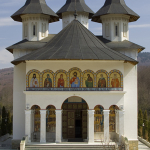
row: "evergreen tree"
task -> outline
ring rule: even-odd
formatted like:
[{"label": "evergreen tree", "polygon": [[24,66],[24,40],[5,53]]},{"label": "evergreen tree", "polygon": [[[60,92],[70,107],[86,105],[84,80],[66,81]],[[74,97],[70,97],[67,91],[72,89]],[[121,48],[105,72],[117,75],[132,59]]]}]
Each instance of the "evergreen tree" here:
[{"label": "evergreen tree", "polygon": [[142,136],[143,125],[143,114],[141,109],[140,108],[138,115],[138,134],[141,138],[143,135]]},{"label": "evergreen tree", "polygon": [[11,136],[12,132],[12,128],[11,117],[10,112],[8,112],[7,117],[7,134],[8,132]]},{"label": "evergreen tree", "polygon": [[143,131],[143,138],[148,141],[148,124],[147,111],[145,109],[143,120],[144,124]]},{"label": "evergreen tree", "polygon": [[0,134],[5,135],[7,133],[6,128],[7,128],[6,123],[7,125],[7,119],[6,121],[7,116],[5,107],[3,105],[2,112],[2,118],[1,131],[2,133]]},{"label": "evergreen tree", "polygon": [[148,127],[148,140],[150,143],[150,120],[149,118]]}]

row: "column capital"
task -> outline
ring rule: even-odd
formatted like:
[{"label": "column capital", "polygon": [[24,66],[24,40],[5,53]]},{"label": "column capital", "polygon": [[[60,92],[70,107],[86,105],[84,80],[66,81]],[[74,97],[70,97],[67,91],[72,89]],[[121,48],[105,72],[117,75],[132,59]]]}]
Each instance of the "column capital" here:
[{"label": "column capital", "polygon": [[105,114],[108,114],[109,115],[110,110],[103,110],[104,115]]},{"label": "column capital", "polygon": [[118,111],[121,116],[121,114],[124,115],[125,111],[124,110],[120,110]]},{"label": "column capital", "polygon": [[55,110],[55,113],[60,114],[62,113],[62,110]]},{"label": "column capital", "polygon": [[88,114],[94,114],[95,110],[88,110]]},{"label": "column capital", "polygon": [[25,114],[31,114],[31,110],[25,110]]},{"label": "column capital", "polygon": [[40,114],[46,114],[46,111],[48,110],[40,110]]}]

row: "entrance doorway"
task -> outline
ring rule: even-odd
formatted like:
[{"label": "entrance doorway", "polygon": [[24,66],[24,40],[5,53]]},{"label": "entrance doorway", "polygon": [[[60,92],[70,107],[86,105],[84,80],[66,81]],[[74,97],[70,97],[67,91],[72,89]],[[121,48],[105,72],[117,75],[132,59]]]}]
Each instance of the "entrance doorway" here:
[{"label": "entrance doorway", "polygon": [[63,111],[62,118],[62,131],[63,139],[68,139],[69,142],[71,138],[72,139],[87,139],[87,112],[88,106],[86,102],[82,99],[78,97],[72,97],[70,101],[70,99],[68,99],[63,103],[62,107]]}]

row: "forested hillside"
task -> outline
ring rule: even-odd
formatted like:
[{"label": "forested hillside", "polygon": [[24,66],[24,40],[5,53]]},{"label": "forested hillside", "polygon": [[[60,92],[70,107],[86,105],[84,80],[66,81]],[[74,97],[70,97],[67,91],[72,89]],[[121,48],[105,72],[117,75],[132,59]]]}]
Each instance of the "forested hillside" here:
[{"label": "forested hillside", "polygon": [[[139,62],[138,67],[138,93],[139,109],[140,107],[143,111],[146,110],[148,111],[149,118],[150,116],[150,80],[150,53],[140,53],[138,59]],[[12,108],[13,94],[13,68],[6,68],[8,69],[4,69],[0,70],[0,114],[1,112],[1,107],[4,106],[12,112]]]}]

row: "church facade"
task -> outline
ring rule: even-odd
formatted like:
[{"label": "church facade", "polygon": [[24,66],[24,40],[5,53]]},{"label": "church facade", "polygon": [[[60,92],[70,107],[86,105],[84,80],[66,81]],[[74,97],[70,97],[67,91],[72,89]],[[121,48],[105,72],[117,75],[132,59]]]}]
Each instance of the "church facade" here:
[{"label": "church facade", "polygon": [[[14,66],[13,119],[13,142],[19,141],[27,134],[29,143],[35,142],[42,143],[57,143],[73,141],[79,141],[86,142],[90,144],[95,142],[102,141],[108,144],[110,141],[122,143],[122,139],[128,139],[130,150],[134,148],[138,150],[137,115],[138,102],[137,99],[137,55],[145,48],[129,41],[129,32],[128,23],[138,20],[139,16],[128,7],[123,0],[106,0],[105,4],[99,11],[95,13],[85,4],[84,0],[67,0],[65,5],[56,13],[49,8],[44,0],[27,0],[24,6],[11,16],[16,21],[22,22],[23,40],[7,48],[13,55],[14,59],[12,62]],[[94,22],[102,23],[102,36],[96,36],[88,30],[90,18]],[[49,34],[49,24],[58,20],[62,19],[63,30],[55,35]],[[74,18],[75,4],[78,16]]]}]

